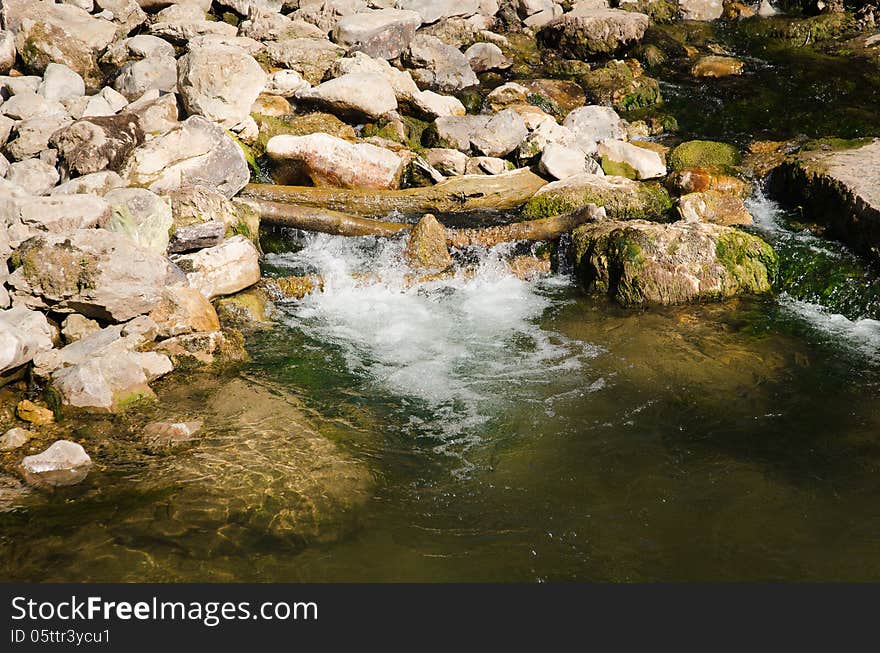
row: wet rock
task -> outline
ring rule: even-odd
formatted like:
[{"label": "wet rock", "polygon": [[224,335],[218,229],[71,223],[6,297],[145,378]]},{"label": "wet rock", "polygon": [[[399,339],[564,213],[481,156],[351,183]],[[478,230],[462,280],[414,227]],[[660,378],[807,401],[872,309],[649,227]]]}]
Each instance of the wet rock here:
[{"label": "wet rock", "polygon": [[759,238],[731,228],[699,222],[678,222],[671,224],[658,224],[639,220],[625,222],[607,221],[584,225],[572,233],[574,257],[578,275],[588,290],[607,294],[624,305],[663,304],[677,304],[697,301],[718,300],[740,294],[757,294],[770,292],[779,262],[773,249]]},{"label": "wet rock", "polygon": [[0,452],[12,451],[26,444],[36,434],[20,427],[16,427],[9,430],[2,436],[0,436]]},{"label": "wet rock", "polygon": [[484,72],[490,70],[504,70],[508,68],[512,65],[512,61],[505,56],[501,49],[497,45],[490,43],[482,42],[474,44],[465,50],[464,54],[472,70],[476,73]]},{"label": "wet rock", "polygon": [[445,270],[453,264],[446,242],[445,228],[436,219],[433,215],[427,214],[421,218],[411,231],[405,252],[406,261],[411,268],[421,271],[438,272]]},{"label": "wet rock", "polygon": [[88,12],[68,4],[56,4],[41,1],[30,4],[26,16],[22,20],[16,39],[16,48],[26,69],[33,73],[42,74],[51,62],[63,64],[80,75],[88,86],[97,87],[103,75],[97,65],[98,57],[116,36],[116,26],[111,22],[91,16]]},{"label": "wet rock", "polygon": [[397,99],[392,87],[385,77],[376,74],[350,73],[323,83],[299,94],[299,99],[326,109],[334,113],[372,118],[379,118],[397,109]]},{"label": "wet rock", "polygon": [[232,204],[223,195],[203,186],[189,186],[174,191],[167,196],[171,203],[173,223],[168,251],[172,253],[181,253],[218,245],[223,241],[228,226],[233,227],[237,225],[238,217]]},{"label": "wet rock", "polygon": [[177,62],[173,55],[160,54],[139,60],[126,62],[121,68],[113,85],[114,89],[130,101],[134,101],[150,90],[157,90],[166,92],[175,91],[178,82]]},{"label": "wet rock", "polygon": [[734,146],[724,143],[709,141],[701,141],[697,140],[684,142],[672,150],[669,157],[669,166],[671,170],[678,170],[697,167],[704,168],[715,167],[724,168],[739,165],[741,161],[741,156],[739,152]]},{"label": "wet rock", "polygon": [[125,113],[112,116],[83,118],[56,132],[51,139],[53,146],[57,148],[61,159],[69,172],[75,175],[89,174],[107,169],[118,170],[134,148],[143,143],[144,137],[137,116]]},{"label": "wet rock", "polygon": [[54,414],[50,409],[36,404],[29,400],[21,400],[16,407],[16,415],[19,419],[38,426],[50,424],[54,422]]},{"label": "wet rock", "polygon": [[18,222],[30,229],[61,234],[78,229],[86,229],[98,226],[104,226],[111,216],[110,206],[106,200],[95,195],[80,194],[22,198],[8,201],[0,212],[11,224]]},{"label": "wet rock", "polygon": [[325,39],[309,38],[293,38],[267,44],[266,54],[270,61],[277,65],[294,70],[312,85],[320,84],[327,72],[336,60],[345,55],[345,49]]},{"label": "wet rock", "polygon": [[744,197],[750,194],[751,190],[750,184],[736,177],[724,174],[714,169],[693,167],[695,168],[684,168],[669,175],[666,181],[667,188],[680,195],[691,193],[713,190]]},{"label": "wet rock", "polygon": [[641,183],[623,177],[582,174],[548,184],[540,189],[526,204],[523,210],[523,215],[529,218],[540,218],[570,212],[591,204],[604,207],[609,218],[613,220],[645,219],[650,220],[664,220],[672,207],[673,202],[665,188],[655,183]]},{"label": "wet rock", "polygon": [[686,20],[705,21],[712,21],[721,18],[723,11],[723,0],[678,0],[681,11],[682,18]]},{"label": "wet rock", "polygon": [[71,344],[92,333],[100,331],[100,325],[95,321],[78,314],[71,314],[66,318],[62,324],[61,332],[67,344]]},{"label": "wet rock", "polygon": [[563,125],[573,133],[579,145],[589,154],[597,154],[599,142],[607,139],[624,140],[628,137],[625,125],[616,112],[611,107],[596,106],[592,105],[578,108],[572,111],[564,120]]},{"label": "wet rock", "polygon": [[180,272],[161,255],[140,248],[125,236],[102,229],[85,229],[67,233],[41,235],[25,241],[16,253],[17,267],[7,281],[21,302],[34,307],[45,306],[60,312],[77,312],[92,318],[115,322],[124,321],[152,310],[158,302],[164,287],[180,279]]},{"label": "wet rock", "polygon": [[215,188],[230,199],[249,182],[250,171],[243,151],[222,128],[199,116],[192,116],[164,135],[158,136],[133,150],[122,172],[122,176],[132,185],[144,187],[161,194],[186,185],[204,185]]},{"label": "wet rock", "polygon": [[241,333],[233,329],[227,329],[222,331],[186,334],[165,339],[155,345],[155,350],[169,357],[173,364],[175,369],[198,369],[210,366],[241,362],[248,360],[248,354],[244,347],[244,339]]},{"label": "wet rock", "polygon": [[588,59],[596,55],[612,54],[623,47],[631,45],[641,40],[650,23],[648,16],[640,13],[621,10],[589,7],[589,3],[578,4],[570,11],[544,25],[538,34],[540,42],[546,47],[557,47],[565,57]]},{"label": "wet rock", "polygon": [[666,175],[666,166],[658,153],[620,140],[605,139],[598,145],[598,154],[601,159],[603,169],[606,174],[615,175],[641,180],[662,177]]},{"label": "wet rock", "polygon": [[233,294],[257,283],[260,278],[259,255],[253,244],[244,236],[234,236],[220,245],[204,249],[194,253],[174,256],[173,260],[186,274],[191,287],[197,289],[210,300],[223,295]]},{"label": "wet rock", "polygon": [[146,447],[152,450],[159,450],[176,447],[185,444],[194,440],[197,433],[201,430],[203,425],[203,421],[193,421],[191,422],[154,422],[147,425],[141,435],[143,441]]},{"label": "wet rock", "polygon": [[38,353],[52,349],[52,330],[46,318],[42,313],[29,310],[20,305],[10,309],[0,311],[0,373],[4,373],[29,363]]},{"label": "wet rock", "polygon": [[83,96],[85,92],[85,83],[80,75],[63,64],[49,63],[45,69],[42,80],[37,92],[48,100],[61,101],[72,97]]},{"label": "wet rock", "polygon": [[165,253],[169,242],[169,231],[173,223],[171,207],[168,201],[148,190],[140,188],[120,188],[108,192],[104,197],[112,208],[112,216],[104,228],[108,230],[125,235],[142,248],[158,253]]},{"label": "wet rock", "polygon": [[516,83],[524,88],[526,92],[525,101],[538,106],[555,117],[562,119],[576,109],[585,105],[586,101],[583,88],[579,84],[567,80],[545,79],[534,79],[530,80],[518,80]]},{"label": "wet rock", "polygon": [[216,311],[222,324],[237,326],[243,328],[264,328],[273,324],[272,316],[274,312],[274,306],[267,291],[261,288],[253,288],[243,292],[216,300]]},{"label": "wet rock", "polygon": [[707,222],[715,224],[730,226],[749,225],[753,224],[753,219],[744,204],[742,197],[735,194],[725,193],[715,190],[708,190],[703,192],[691,193],[682,196],[679,200],[677,209],[681,219],[690,222]]},{"label": "wet rock", "polygon": [[366,143],[355,144],[326,134],[313,134],[306,136],[275,136],[267,144],[267,155],[275,161],[291,161],[301,165],[304,173],[315,185],[349,188],[393,189],[398,187],[404,164],[404,160],[389,150]]},{"label": "wet rock", "polygon": [[802,207],[806,218],[826,226],[826,235],[840,240],[875,259],[880,249],[880,139],[869,140],[817,142],[795,155],[775,170],[771,178],[772,190],[783,200]]},{"label": "wet rock", "polygon": [[413,77],[421,86],[430,88],[443,92],[452,92],[479,84],[479,81],[463,53],[455,47],[446,44],[435,37],[418,33],[413,39],[405,56],[407,63],[414,68],[412,72]]},{"label": "wet rock", "polygon": [[159,337],[172,337],[197,332],[210,332],[219,330],[220,326],[219,320],[216,312],[212,305],[198,289],[178,285],[165,288],[158,304],[149,314],[149,318],[156,322]]},{"label": "wet rock", "polygon": [[706,78],[718,78],[742,74],[744,65],[741,60],[731,57],[711,55],[702,57],[695,63],[692,69],[692,73],[695,77]]},{"label": "wet rock", "polygon": [[17,162],[10,165],[6,178],[11,183],[20,187],[32,195],[46,195],[58,183],[60,176],[55,167],[39,159],[29,159]]},{"label": "wet rock", "polygon": [[663,102],[658,81],[645,75],[640,63],[633,58],[625,61],[612,61],[601,67],[579,76],[579,81],[585,92],[590,103],[612,107],[620,111],[631,111],[651,107]]},{"label": "wet rock", "polygon": [[40,454],[25,457],[21,464],[21,473],[27,483],[39,487],[54,487],[74,485],[85,479],[92,464],[91,459],[81,445],[67,440],[58,440]]},{"label": "wet rock", "polygon": [[70,124],[70,118],[58,116],[43,116],[20,121],[15,128],[15,138],[7,143],[6,151],[14,160],[22,160],[37,156],[49,147],[49,143],[52,136],[56,131]]},{"label": "wet rock", "polygon": [[397,57],[406,49],[422,22],[420,15],[416,12],[389,8],[349,15],[342,18],[336,25],[333,31],[333,40],[340,45],[366,53],[370,56],[385,59],[392,59]]},{"label": "wet rock", "polygon": [[507,109],[491,117],[482,128],[476,130],[470,140],[473,147],[476,151],[486,156],[495,157],[503,157],[515,150],[525,139],[529,133],[524,122],[518,113],[512,109]]},{"label": "wet rock", "polygon": [[177,84],[185,108],[190,115],[201,115],[228,128],[244,120],[250,113],[250,108],[264,88],[267,78],[261,67],[252,56],[236,48],[220,45],[207,45],[195,48],[191,44],[190,51],[177,61],[178,80]]}]

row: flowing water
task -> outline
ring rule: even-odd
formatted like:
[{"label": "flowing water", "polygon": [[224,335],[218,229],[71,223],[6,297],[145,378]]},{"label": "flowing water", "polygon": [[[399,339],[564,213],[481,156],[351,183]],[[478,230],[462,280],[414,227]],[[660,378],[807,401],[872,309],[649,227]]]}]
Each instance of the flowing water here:
[{"label": "flowing water", "polygon": [[[278,325],[248,339],[253,362],[228,376],[203,374],[156,384],[161,402],[137,409],[124,420],[107,415],[75,431],[97,463],[84,484],[49,494],[30,492],[0,515],[0,577],[7,580],[506,581],[879,580],[880,572],[880,291],[876,272],[841,246],[811,235],[788,213],[757,191],[750,204],[758,233],[774,244],[782,258],[780,293],[776,298],[746,298],[719,304],[631,311],[586,295],[564,274],[527,282],[510,275],[503,250],[467,253],[470,270],[453,278],[415,283],[399,263],[403,242],[308,235],[290,252],[267,257],[267,273],[321,273],[325,291],[279,306]],[[158,419],[205,419],[204,431],[192,446],[171,454],[147,451],[137,437],[141,424]]]}]

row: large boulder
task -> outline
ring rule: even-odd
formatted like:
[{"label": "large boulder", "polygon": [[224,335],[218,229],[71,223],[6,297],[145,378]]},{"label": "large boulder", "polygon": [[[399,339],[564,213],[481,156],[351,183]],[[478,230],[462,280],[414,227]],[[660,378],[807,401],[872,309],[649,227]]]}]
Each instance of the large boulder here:
[{"label": "large boulder", "polygon": [[165,252],[169,243],[169,232],[173,223],[171,206],[167,200],[146,189],[140,188],[122,188],[113,190],[105,194],[104,198],[111,206],[112,216],[105,226],[108,230],[125,235],[142,248],[161,254]]},{"label": "large boulder", "polygon": [[563,122],[563,126],[570,130],[581,147],[589,154],[596,154],[598,150],[598,143],[606,139],[626,140],[627,133],[625,124],[613,108],[595,105],[591,105],[575,109],[568,114]]},{"label": "large boulder", "polygon": [[592,8],[590,3],[585,2],[575,5],[573,10],[547,23],[538,34],[540,42],[546,47],[557,47],[565,57],[581,59],[588,59],[597,55],[608,55],[641,40],[650,23],[649,16],[637,12],[603,8]]},{"label": "large boulder", "polygon": [[771,177],[772,188],[782,199],[803,208],[805,217],[826,227],[826,235],[844,241],[859,251],[869,255],[876,260],[880,251],[880,138],[866,142],[847,142],[822,144],[793,156],[775,171]]},{"label": "large boulder", "polygon": [[200,116],[192,116],[171,131],[156,137],[132,151],[121,174],[131,185],[143,187],[160,194],[187,185],[204,185],[215,188],[229,198],[237,194],[249,181],[250,171],[243,151],[233,139],[219,126]]},{"label": "large boulder", "polygon": [[397,109],[397,100],[393,88],[384,76],[367,73],[349,73],[323,83],[299,94],[299,100],[314,104],[331,112],[358,117],[379,118]]},{"label": "large boulder", "polygon": [[277,161],[296,162],[314,185],[347,188],[390,189],[398,188],[405,160],[388,150],[368,143],[355,144],[326,134],[317,133],[304,136],[279,135],[269,140],[266,151],[269,157]]},{"label": "large boulder", "polygon": [[121,322],[151,311],[158,304],[164,286],[181,281],[182,274],[164,256],[141,248],[125,236],[102,229],[83,229],[64,234],[51,234],[36,236],[25,241],[15,253],[13,260],[16,268],[7,281],[20,303],[33,307],[45,307],[60,312],[75,312],[104,321]]},{"label": "large boulder", "polygon": [[778,266],[778,259],[772,248],[760,238],[729,227],[699,222],[681,222],[662,224],[638,220],[634,221],[601,221],[579,227],[572,234],[573,252],[577,274],[588,290],[607,294],[623,305],[674,304],[722,299],[740,294],[770,293]]},{"label": "large boulder", "polygon": [[69,486],[80,482],[85,479],[92,464],[91,459],[80,444],[66,440],[58,440],[40,454],[27,456],[23,460],[20,467],[22,475],[27,482],[38,487],[48,487]]},{"label": "large boulder", "polygon": [[259,254],[253,244],[243,236],[235,236],[217,246],[205,249],[189,254],[175,255],[172,260],[186,273],[190,287],[197,289],[209,300],[225,295],[229,295],[245,289],[257,283],[260,278]]},{"label": "large boulder", "polygon": [[482,155],[492,157],[503,157],[518,148],[528,135],[528,130],[522,118],[514,109],[507,109],[490,117],[481,129],[477,129],[470,138],[472,147]]},{"label": "large boulder", "polygon": [[122,65],[112,87],[130,101],[138,99],[147,91],[154,90],[169,92],[176,89],[178,79],[177,62],[173,55],[158,54],[134,61],[128,61]]},{"label": "large boulder", "polygon": [[228,128],[236,125],[249,116],[251,106],[265,87],[267,76],[254,58],[240,49],[228,46],[211,44],[192,48],[177,61],[178,87],[185,108],[190,115],[201,115]]},{"label": "large boulder", "polygon": [[479,81],[464,54],[454,46],[448,45],[436,37],[418,33],[412,40],[406,55],[407,63],[414,68],[412,75],[419,84],[443,92],[452,92],[478,85]]},{"label": "large boulder", "polygon": [[15,138],[6,144],[6,152],[14,159],[19,161],[37,156],[49,147],[49,143],[53,134],[71,123],[70,118],[58,116],[41,116],[20,121],[15,128]]},{"label": "large boulder", "polygon": [[112,22],[92,16],[84,10],[70,4],[56,4],[46,1],[39,0],[29,5],[26,16],[22,19],[16,39],[17,50],[27,70],[41,75],[52,62],[63,64],[80,75],[89,87],[98,87],[103,76],[97,64],[98,57],[116,37],[117,27]]},{"label": "large boulder", "polygon": [[527,202],[524,208],[524,215],[530,218],[540,218],[570,212],[591,204],[605,208],[609,218],[616,220],[645,219],[652,220],[665,220],[673,205],[670,195],[664,187],[656,183],[642,183],[618,176],[603,176],[588,173],[571,176],[563,180],[550,183],[543,187]]},{"label": "large boulder", "polygon": [[65,65],[53,62],[48,64],[43,74],[43,78],[38,88],[38,93],[49,100],[61,101],[85,95],[85,83],[80,75]]},{"label": "large boulder", "polygon": [[140,126],[138,116],[128,113],[123,113],[119,115],[83,118],[56,132],[51,139],[51,143],[58,151],[61,160],[72,175],[84,175],[101,171],[107,169],[118,170],[132,150],[144,142],[144,134]]},{"label": "large boulder", "polygon": [[421,16],[413,11],[390,9],[380,9],[380,10],[354,14],[342,18],[333,30],[333,41],[348,48],[363,52],[370,56],[385,59],[395,59],[406,49],[422,22]]},{"label": "large boulder", "polygon": [[51,196],[15,198],[0,203],[0,217],[4,218],[10,226],[20,225],[25,228],[25,233],[31,233],[35,230],[61,234],[78,229],[86,229],[105,225],[110,218],[110,206],[106,200],[96,195],[89,194],[61,195]]},{"label": "large boulder", "polygon": [[0,381],[5,373],[29,362],[39,353],[53,349],[52,330],[45,316],[39,312],[29,310],[21,305],[8,310],[0,311]]}]

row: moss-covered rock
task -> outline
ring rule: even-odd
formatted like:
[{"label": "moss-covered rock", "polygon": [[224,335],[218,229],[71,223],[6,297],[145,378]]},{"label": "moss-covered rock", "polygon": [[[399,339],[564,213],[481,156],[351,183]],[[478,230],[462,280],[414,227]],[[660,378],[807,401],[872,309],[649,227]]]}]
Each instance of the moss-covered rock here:
[{"label": "moss-covered rock", "polygon": [[581,226],[573,232],[573,256],[577,274],[587,290],[608,295],[625,306],[653,304],[665,305],[718,300],[740,294],[757,294],[769,292],[778,269],[778,259],[773,249],[758,237],[727,227],[703,223],[686,223],[660,224],[643,221],[606,221]]},{"label": "moss-covered rock", "polygon": [[214,305],[222,325],[240,328],[263,328],[273,324],[272,316],[274,311],[274,306],[266,290],[262,288],[252,288],[242,292],[216,300]]},{"label": "moss-covered rock", "polygon": [[715,167],[720,168],[727,168],[739,165],[742,159],[738,149],[729,144],[712,141],[695,140],[682,143],[673,149],[669,157],[669,167],[673,170],[698,167],[705,168]]},{"label": "moss-covered rock", "polygon": [[620,8],[627,11],[634,11],[648,15],[654,23],[665,24],[673,23],[679,20],[681,12],[679,3],[675,0],[637,0],[633,2],[620,3]]},{"label": "moss-covered rock", "polygon": [[356,140],[356,134],[353,128],[332,114],[320,112],[307,113],[309,114],[279,117],[252,114],[259,128],[259,135],[253,149],[256,157],[262,156],[265,152],[266,145],[273,136],[280,135],[287,135],[302,136],[317,133],[326,133],[350,141]]},{"label": "moss-covered rock", "polygon": [[810,44],[839,38],[855,29],[855,20],[851,14],[844,12],[833,12],[805,18],[781,16],[767,18],[755,17],[745,19],[738,22],[738,29],[746,36],[755,40],[778,39],[794,46],[805,46]]},{"label": "moss-covered rock", "polygon": [[633,219],[654,220],[666,220],[673,203],[668,191],[658,183],[640,183],[624,177],[583,174],[549,184],[540,189],[526,204],[523,210],[524,218],[535,219],[565,213],[593,204],[605,208],[608,217],[614,220],[629,220]]},{"label": "moss-covered rock", "polygon": [[590,103],[614,107],[618,111],[628,112],[653,106],[662,102],[658,81],[645,75],[640,63],[633,58],[626,61],[611,61],[605,66],[592,71],[579,77],[579,81],[585,92]]}]

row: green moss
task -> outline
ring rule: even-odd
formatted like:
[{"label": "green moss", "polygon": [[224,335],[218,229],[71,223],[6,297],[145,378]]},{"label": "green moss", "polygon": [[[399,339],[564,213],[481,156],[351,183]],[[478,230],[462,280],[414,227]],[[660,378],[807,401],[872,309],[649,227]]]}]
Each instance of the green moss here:
[{"label": "green moss", "polygon": [[680,14],[680,8],[677,0],[638,0],[635,2],[620,3],[620,9],[647,14],[655,24],[669,24],[678,21]]},{"label": "green moss", "polygon": [[530,104],[539,108],[549,114],[558,116],[563,115],[559,106],[551,99],[542,94],[535,93],[531,93],[526,97],[526,101]]},{"label": "green moss", "polygon": [[611,106],[618,110],[627,112],[650,107],[662,103],[662,98],[657,80],[644,75],[638,62],[631,61],[631,65],[621,61],[611,61],[604,67],[580,76],[579,81],[591,103]]},{"label": "green moss", "polygon": [[815,43],[838,38],[854,30],[856,25],[852,14],[845,12],[836,12],[805,18],[796,18],[781,16],[768,18],[754,17],[740,21],[739,28],[743,34],[755,40],[778,39],[791,45],[800,47]]},{"label": "green moss", "polygon": [[869,137],[867,138],[856,138],[852,139],[832,138],[812,139],[804,143],[801,149],[804,151],[823,150],[831,150],[835,151],[844,150],[857,149],[871,143],[874,139]]},{"label": "green moss", "polygon": [[690,167],[712,167],[727,168],[739,165],[741,161],[741,156],[739,152],[734,146],[721,142],[696,140],[682,143],[671,152],[669,158],[669,165],[672,170],[678,170]]},{"label": "green moss", "polygon": [[607,175],[620,176],[632,179],[638,179],[638,172],[631,166],[625,162],[612,161],[606,154],[601,157],[601,166],[603,170]]},{"label": "green moss", "polygon": [[664,221],[673,205],[673,201],[667,190],[658,183],[636,183],[633,188],[609,188],[598,185],[593,185],[577,188],[562,187],[555,191],[539,193],[527,202],[523,210],[524,219],[535,219],[570,212],[591,203],[604,207],[609,218],[618,220],[641,219],[653,221]]},{"label": "green moss", "polygon": [[716,257],[725,268],[738,287],[748,292],[759,293],[769,292],[779,269],[779,258],[771,246],[759,238],[738,230],[732,229],[721,236],[716,243]]}]

